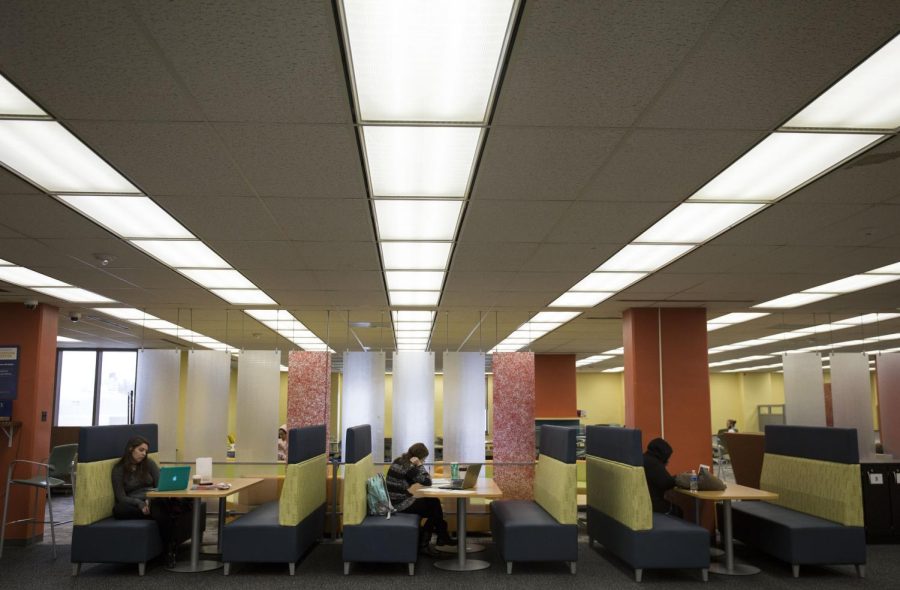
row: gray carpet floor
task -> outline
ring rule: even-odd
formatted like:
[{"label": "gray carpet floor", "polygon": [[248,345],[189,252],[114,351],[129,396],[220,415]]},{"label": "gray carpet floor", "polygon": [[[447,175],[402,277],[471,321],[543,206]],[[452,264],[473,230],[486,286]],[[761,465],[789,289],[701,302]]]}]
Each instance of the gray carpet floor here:
[{"label": "gray carpet floor", "polygon": [[[407,576],[405,566],[394,564],[355,564],[349,577],[342,574],[341,545],[327,540],[313,548],[298,565],[296,577],[288,577],[286,565],[258,564],[235,565],[227,578],[219,570],[194,574],[181,574],[166,571],[160,562],[149,563],[144,578],[138,577],[136,565],[85,564],[78,578],[72,578],[69,557],[71,525],[57,526],[58,559],[52,558],[48,532],[45,542],[27,547],[6,546],[0,564],[0,588],[119,588],[165,590],[169,589],[276,588],[349,588],[393,590],[403,583],[420,589],[490,587],[494,590],[552,590],[557,587],[596,589],[636,588],[642,586],[700,588],[822,590],[851,588],[894,589],[900,587],[900,545],[869,545],[867,578],[858,579],[852,566],[803,567],[799,579],[792,578],[789,566],[749,548],[736,545],[736,558],[761,568],[761,574],[742,577],[710,575],[709,583],[704,587],[696,570],[646,570],[641,586],[635,585],[632,571],[598,545],[589,548],[583,535],[579,544],[578,572],[573,577],[563,563],[541,563],[515,564],[513,575],[508,575],[489,537],[477,539],[487,550],[471,557],[492,562],[489,569],[466,573],[446,572],[433,566],[435,559],[424,555],[419,556],[414,579]],[[61,521],[70,509],[71,497],[54,500],[55,516]],[[215,520],[210,518],[205,542],[215,541]],[[188,546],[182,546],[180,557],[187,557]]]}]

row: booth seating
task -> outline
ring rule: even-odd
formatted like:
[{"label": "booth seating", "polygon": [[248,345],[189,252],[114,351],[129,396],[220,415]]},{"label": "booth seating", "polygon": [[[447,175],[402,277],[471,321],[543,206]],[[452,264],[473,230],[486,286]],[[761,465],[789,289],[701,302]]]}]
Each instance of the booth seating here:
[{"label": "booth seating", "polygon": [[864,577],[866,554],[861,485],[856,429],[767,425],[765,440],[765,452],[760,480],[761,489],[777,493],[780,497],[774,502],[743,502],[732,505],[733,537],[791,564],[794,577],[798,577],[800,565],[854,564],[860,577]]},{"label": "booth seating", "polygon": [[507,573],[511,575],[513,562],[548,561],[564,561],[568,563],[571,573],[575,575],[578,553],[577,540],[576,471],[576,428],[545,425],[541,429],[540,454],[536,468],[534,483],[534,500],[499,500],[491,503],[491,524],[495,544],[507,567]]},{"label": "booth seating", "polygon": [[[142,435],[149,443],[149,457],[158,462],[158,429],[156,424],[137,424],[87,427],[80,428],[76,486],[74,497],[74,521],[71,546],[72,573],[77,577],[82,563],[137,563],[139,575],[144,575],[146,563],[164,551],[156,522],[152,519],[118,520],[112,516],[115,499],[111,479],[112,469],[122,456],[129,439]],[[176,539],[180,542],[191,537],[191,513],[187,512],[179,518],[176,529]]]},{"label": "booth seating", "polygon": [[597,426],[588,426],[586,447],[587,459],[587,527],[590,545],[596,540],[635,570],[635,580],[640,583],[644,569],[682,568],[699,568],[704,581],[708,580],[708,570],[710,561],[709,532],[702,527],[672,516],[653,512],[644,470],[640,430]]},{"label": "booth seating", "polygon": [[343,485],[343,549],[344,575],[349,574],[351,562],[374,562],[407,563],[409,576],[414,574],[418,550],[419,522],[420,517],[414,514],[394,513],[389,519],[383,516],[369,516],[367,512],[366,489],[366,480],[375,473],[371,449],[371,427],[366,424],[347,429],[344,453],[345,469]]},{"label": "booth seating", "polygon": [[326,490],[325,483],[327,464],[325,425],[320,425],[290,430],[288,464],[279,500],[266,503],[225,526],[222,533],[222,560],[224,564],[224,574],[229,576],[231,563],[239,562],[287,563],[290,575],[294,575],[296,563],[311,546],[321,538],[324,526],[326,503]]}]

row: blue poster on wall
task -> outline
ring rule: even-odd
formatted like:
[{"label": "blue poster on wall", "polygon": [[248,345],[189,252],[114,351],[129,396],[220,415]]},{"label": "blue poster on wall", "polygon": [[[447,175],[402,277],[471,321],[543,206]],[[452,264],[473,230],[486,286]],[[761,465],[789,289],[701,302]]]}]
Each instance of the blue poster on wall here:
[{"label": "blue poster on wall", "polygon": [[0,400],[15,400],[17,396],[19,358],[19,346],[4,346],[0,345]]}]

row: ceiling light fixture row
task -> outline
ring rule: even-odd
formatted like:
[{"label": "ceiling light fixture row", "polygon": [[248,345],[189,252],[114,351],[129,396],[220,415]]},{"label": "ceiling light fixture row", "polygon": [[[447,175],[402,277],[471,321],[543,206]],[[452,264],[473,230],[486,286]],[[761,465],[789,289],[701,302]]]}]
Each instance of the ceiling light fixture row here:
[{"label": "ceiling light fixture row", "polygon": [[[780,128],[765,138],[598,268],[595,272],[607,271],[652,273],[742,222],[876,145],[900,127],[900,95],[895,91],[898,81],[895,64],[900,57],[900,39],[898,35],[814,100]],[[892,274],[875,270],[753,306],[786,308],[804,305],[839,295],[900,279],[900,268]],[[552,307],[590,307],[615,295],[617,291],[596,291],[592,297],[583,294],[573,298],[574,287],[548,305]],[[748,315],[742,322],[755,318]],[[637,248],[643,248],[641,257]]]},{"label": "ceiling light fixture row", "polygon": [[326,351],[330,353],[336,352],[318,337],[301,322],[294,317],[291,313],[285,310],[267,309],[244,309],[245,313],[301,348],[308,351]]},{"label": "ceiling light fixture row", "polygon": [[[518,0],[394,0],[386,3],[369,0],[340,0],[338,7],[361,146],[390,307],[437,308],[450,260],[494,101],[501,67],[510,45],[510,36],[519,6]],[[397,350],[426,350],[436,314],[430,310],[392,312]],[[415,331],[406,328],[407,323],[418,325]]]}]

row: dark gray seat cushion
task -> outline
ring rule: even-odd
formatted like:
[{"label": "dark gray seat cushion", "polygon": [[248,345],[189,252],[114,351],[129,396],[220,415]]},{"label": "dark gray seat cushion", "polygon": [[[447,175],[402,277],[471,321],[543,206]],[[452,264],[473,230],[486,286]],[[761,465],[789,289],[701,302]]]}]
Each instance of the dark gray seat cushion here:
[{"label": "dark gray seat cushion", "polygon": [[866,562],[865,549],[865,533],[863,527],[851,527],[766,502],[739,502],[732,505],[733,538],[754,546],[775,557],[792,564],[862,564]]},{"label": "dark gray seat cushion", "polygon": [[504,500],[491,502],[491,526],[495,543],[504,561],[577,561],[577,525],[562,525],[534,501],[524,500]]},{"label": "dark gray seat cushion", "polygon": [[380,516],[367,516],[360,524],[345,526],[343,530],[343,562],[377,562],[414,563],[417,557],[420,516],[414,514],[394,513],[390,519]]},{"label": "dark gray seat cushion", "polygon": [[324,504],[317,509],[296,526],[280,526],[279,521],[279,501],[272,501],[258,507],[249,513],[224,526],[222,541],[223,562],[253,562],[286,563],[296,562],[319,537],[324,526],[325,510]]},{"label": "dark gray seat cushion", "polygon": [[589,536],[603,545],[611,552],[635,569],[686,568],[708,568],[710,561],[709,545],[710,541],[709,533],[706,529],[683,520],[659,513],[653,513],[653,526],[651,530],[635,531],[603,513],[589,506],[587,510],[587,526]]},{"label": "dark gray seat cushion", "polygon": [[117,520],[111,517],[89,525],[73,526],[71,550],[71,562],[76,563],[139,563],[148,561],[161,554],[163,550],[158,528],[156,522],[150,519],[126,520]]}]

